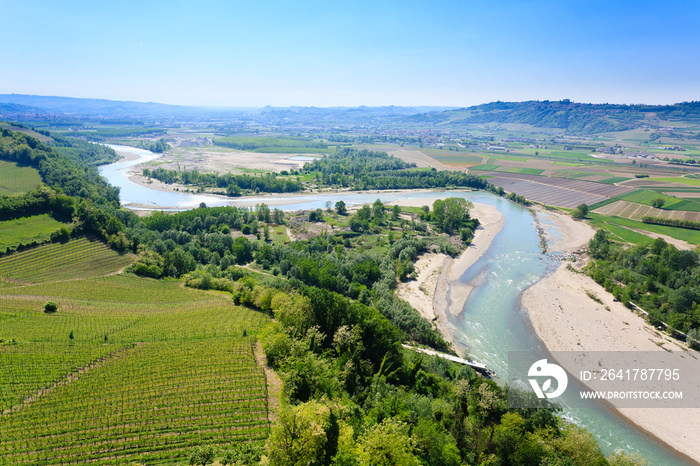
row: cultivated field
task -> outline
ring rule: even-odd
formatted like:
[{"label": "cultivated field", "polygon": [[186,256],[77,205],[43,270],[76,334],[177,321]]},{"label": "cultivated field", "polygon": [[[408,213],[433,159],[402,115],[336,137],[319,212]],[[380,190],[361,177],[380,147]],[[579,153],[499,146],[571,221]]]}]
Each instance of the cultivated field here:
[{"label": "cultivated field", "polygon": [[[232,304],[225,294],[184,289],[179,281],[159,281],[122,274],[0,289],[0,433],[0,464],[183,464],[193,446],[209,443],[226,450],[239,441],[263,441],[269,429],[265,372],[256,362],[253,347],[260,328],[269,321],[265,315]],[[43,313],[43,304],[50,299],[59,305],[56,314]]]},{"label": "cultivated field", "polygon": [[573,208],[583,203],[590,205],[603,201],[616,196],[625,194],[632,191],[632,189],[608,184],[587,181],[547,177],[524,174],[515,174],[495,172],[484,172],[490,176],[489,182],[509,192],[514,192],[532,201],[565,208]]},{"label": "cultivated field", "polygon": [[119,254],[101,242],[83,238],[63,244],[59,243],[50,244],[0,258],[0,286],[7,286],[11,284],[30,284],[54,281],[62,281],[72,279],[104,275],[114,273],[133,262],[134,258],[128,254]]},{"label": "cultivated field", "polygon": [[632,219],[637,220],[641,220],[645,216],[700,222],[700,212],[696,212],[676,210],[659,209],[646,205],[620,200],[593,210],[595,213]]}]

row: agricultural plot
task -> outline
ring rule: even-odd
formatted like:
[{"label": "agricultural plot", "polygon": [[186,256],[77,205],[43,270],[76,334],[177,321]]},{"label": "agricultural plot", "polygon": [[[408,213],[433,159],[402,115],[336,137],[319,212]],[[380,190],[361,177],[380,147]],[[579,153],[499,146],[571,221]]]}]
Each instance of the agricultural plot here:
[{"label": "agricultural plot", "polygon": [[37,188],[42,181],[41,177],[36,169],[26,166],[19,166],[14,162],[0,160],[0,195],[14,195],[23,194]]},{"label": "agricultural plot", "polygon": [[466,155],[458,153],[453,154],[439,151],[432,151],[429,155],[433,158],[447,165],[451,165],[468,166],[481,164],[482,160],[482,156],[470,155]]},{"label": "agricultural plot", "polygon": [[568,208],[573,208],[583,203],[590,205],[604,201],[610,198],[630,192],[632,189],[611,185],[579,180],[573,180],[558,178],[541,177],[524,174],[490,173],[494,176],[488,180],[492,183],[509,192],[514,192],[525,197],[530,200],[544,204]]},{"label": "agricultural plot", "polygon": [[594,225],[604,227],[609,230],[608,225],[614,225],[628,230],[633,229],[642,232],[646,232],[655,233],[681,240],[694,245],[700,244],[700,231],[662,225],[648,224],[636,220],[615,216],[603,216],[597,213],[592,213],[588,215],[594,220]]},{"label": "agricultural plot", "polygon": [[687,220],[696,222],[700,222],[700,212],[659,209],[646,205],[636,203],[622,200],[618,200],[610,204],[595,209],[594,212],[605,215],[621,217],[641,221],[644,216],[649,216],[661,218],[681,220]]},{"label": "agricultural plot", "polygon": [[133,257],[127,254],[119,254],[101,242],[83,238],[63,244],[58,243],[41,246],[5,257],[0,259],[0,281],[29,284],[96,276],[109,274],[117,271],[133,262]]},{"label": "agricultural plot", "polygon": [[[264,315],[232,304],[226,294],[182,288],[179,281],[160,281],[125,275],[110,276],[0,289],[0,398],[0,465],[33,464],[182,464],[193,446],[209,443],[225,449],[240,441],[263,441],[269,430],[266,380],[263,370],[256,362],[252,348],[260,329],[270,320]],[[58,313],[44,314],[43,303],[50,299],[58,303]]]},{"label": "agricultural plot", "polygon": [[26,217],[10,220],[0,222],[0,253],[4,253],[8,248],[17,246],[21,244],[29,244],[35,241],[39,243],[47,242],[50,238],[52,233],[60,229],[63,224],[54,219],[49,214],[43,214],[30,217]]},{"label": "agricultural plot", "polygon": [[700,179],[688,177],[654,177],[649,179],[652,181],[667,183],[680,184],[684,185],[700,187]]}]

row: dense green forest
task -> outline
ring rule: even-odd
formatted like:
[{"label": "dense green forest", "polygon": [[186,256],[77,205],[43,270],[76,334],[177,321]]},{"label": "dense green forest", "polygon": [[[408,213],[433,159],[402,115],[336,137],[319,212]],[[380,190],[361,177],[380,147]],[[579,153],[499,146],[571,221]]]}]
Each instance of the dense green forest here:
[{"label": "dense green forest", "polygon": [[587,272],[592,278],[625,304],[633,302],[649,313],[653,324],[657,320],[663,321],[673,328],[685,333],[700,327],[700,287],[698,281],[700,274],[700,265],[697,252],[678,249],[662,239],[657,239],[650,245],[642,245],[626,248],[609,240],[604,231],[599,229],[590,243],[590,254],[593,259],[587,267]]}]

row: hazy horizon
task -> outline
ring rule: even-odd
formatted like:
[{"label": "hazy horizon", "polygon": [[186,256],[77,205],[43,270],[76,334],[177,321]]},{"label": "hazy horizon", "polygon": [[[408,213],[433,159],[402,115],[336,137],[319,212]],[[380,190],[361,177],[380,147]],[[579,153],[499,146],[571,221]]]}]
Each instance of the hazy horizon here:
[{"label": "hazy horizon", "polygon": [[276,1],[256,3],[212,1],[192,5],[187,2],[124,2],[109,4],[79,1],[57,3],[46,1],[3,5],[4,26],[0,35],[6,45],[0,93],[101,99],[191,106],[253,108],[274,107],[438,106],[463,107],[496,101],[559,100],[568,98],[575,102],[630,104],[669,104],[700,99],[700,63],[694,59],[700,49],[700,31],[694,26],[700,15],[700,3],[692,1],[653,2],[555,1],[503,1],[497,5],[444,0],[428,4],[415,1],[353,2],[345,5],[314,1],[292,3]]},{"label": "hazy horizon", "polygon": [[[100,97],[81,97],[61,95],[47,95],[31,94],[9,93],[0,93],[0,95],[12,95],[45,98],[85,99],[90,100],[131,103],[140,104],[150,104],[196,108],[226,110],[260,110],[266,108],[307,108],[330,109],[340,109],[345,108],[349,109],[366,107],[367,108],[384,108],[388,107],[407,108],[449,108],[456,109],[482,105],[498,102],[504,102],[519,103],[531,101],[548,102],[557,102],[564,99],[539,99],[517,100],[508,101],[500,99],[477,103],[468,106],[448,105],[404,105],[398,104],[376,105],[367,105],[363,104],[355,105],[330,105],[326,106],[314,105],[290,105],[282,106],[274,105],[252,106],[234,106],[222,105],[174,104],[166,102],[145,101],[133,100],[118,100]],[[643,102],[624,103],[622,102],[587,102],[568,99],[573,103],[598,105],[599,104],[622,105],[671,105],[700,100],[690,99],[674,102],[655,103]]]}]

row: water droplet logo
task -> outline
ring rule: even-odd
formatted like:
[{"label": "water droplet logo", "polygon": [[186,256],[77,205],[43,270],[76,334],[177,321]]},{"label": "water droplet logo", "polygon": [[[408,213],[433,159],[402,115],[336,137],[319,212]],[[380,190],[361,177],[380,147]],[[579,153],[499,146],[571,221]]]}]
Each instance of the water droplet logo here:
[{"label": "water droplet logo", "polygon": [[[564,393],[568,383],[568,377],[565,371],[558,365],[547,362],[547,359],[541,359],[533,364],[528,371],[528,377],[548,377],[544,382],[541,387],[536,379],[529,379],[530,384],[538,397],[539,398],[555,398]],[[556,391],[548,392],[551,387],[552,377],[557,381]]]}]

